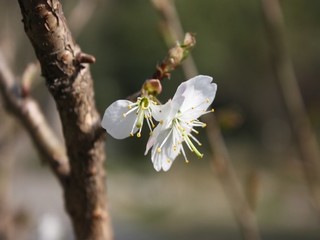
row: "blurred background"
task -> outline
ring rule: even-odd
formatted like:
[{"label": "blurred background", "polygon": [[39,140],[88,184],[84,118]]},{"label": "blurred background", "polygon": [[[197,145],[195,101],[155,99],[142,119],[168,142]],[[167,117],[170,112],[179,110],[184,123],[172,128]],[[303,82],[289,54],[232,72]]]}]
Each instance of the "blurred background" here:
[{"label": "blurred background", "polygon": [[[308,190],[290,128],[283,101],[272,68],[270,53],[261,7],[260,0],[203,0],[199,1],[185,0],[175,0],[184,30],[196,33],[197,44],[192,54],[200,73],[212,76],[219,87],[213,106],[240,183],[243,187],[252,183],[256,186],[255,199],[255,210],[262,239],[320,239],[319,219],[312,207]],[[204,130],[199,137],[203,145],[204,158],[200,160],[194,157],[187,166],[182,157],[176,160],[169,172],[158,173],[154,170],[149,156],[143,155],[148,135],[147,130],[141,139],[131,138],[120,141],[108,137],[106,145],[108,197],[116,238],[120,240],[137,239],[243,239],[222,188],[210,165],[211,153]],[[166,56],[167,48],[160,31],[159,17],[149,0],[121,0],[79,1],[62,1],[66,17],[71,16],[79,2],[87,5],[89,19],[81,28],[75,29],[76,40],[83,51],[94,55],[97,60],[91,68],[95,83],[97,105],[101,114],[115,100],[124,98],[140,89],[142,83],[153,74],[156,65]],[[0,199],[0,203],[15,214],[17,239],[72,239],[72,230],[62,202],[62,192],[52,173],[41,163],[28,135],[15,119],[8,115],[1,105],[0,112]],[[320,128],[320,30],[320,1],[281,0],[285,20],[287,42],[298,81],[314,132],[319,135]],[[22,19],[17,1],[0,0],[0,49],[4,54],[9,65],[19,79],[28,64],[36,61],[33,49],[23,30]],[[33,84],[32,95],[38,100],[49,121],[61,136],[61,129],[54,104],[45,86],[45,81],[39,77]],[[163,82],[163,93],[159,98],[164,102],[173,95],[178,85],[186,80],[180,68],[172,73],[171,79]],[[76,20],[82,19],[80,14]]]}]

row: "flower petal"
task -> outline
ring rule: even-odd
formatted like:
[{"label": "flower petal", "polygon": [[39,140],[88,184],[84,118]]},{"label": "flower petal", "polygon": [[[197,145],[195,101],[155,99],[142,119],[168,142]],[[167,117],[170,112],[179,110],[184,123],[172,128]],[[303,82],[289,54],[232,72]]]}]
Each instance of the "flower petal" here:
[{"label": "flower petal", "polygon": [[162,105],[150,105],[150,106],[152,113],[152,117],[157,121],[159,121],[165,118],[167,118],[171,110],[171,100],[168,100],[166,104]]},{"label": "flower petal", "polygon": [[154,129],[149,138],[147,143],[146,148],[144,155],[147,155],[149,150],[150,150],[150,148],[154,145],[156,141],[158,136],[162,130],[163,128],[163,123],[159,123],[155,129]]},{"label": "flower petal", "polygon": [[184,96],[185,100],[180,106],[180,111],[184,117],[186,117],[189,119],[196,119],[200,117],[204,113],[214,100],[217,88],[217,85],[214,83],[212,83],[212,77],[203,75],[200,75],[190,79],[187,81],[182,83],[178,88],[174,98],[177,96]]},{"label": "flower petal", "polygon": [[173,129],[169,128],[162,131],[160,133],[157,138],[155,143],[152,148],[151,155],[151,157],[155,170],[160,171],[161,169],[165,171],[169,170],[173,162],[178,155],[180,151],[180,146],[177,146],[177,148],[174,148],[174,141]]},{"label": "flower petal", "polygon": [[[123,139],[130,136],[136,117],[137,119],[136,111],[133,111],[125,116],[123,114],[127,113],[130,109],[129,110],[129,105],[134,104],[130,101],[126,100],[118,100],[110,105],[106,110],[103,117],[101,124],[104,129],[113,137],[117,139]],[[133,133],[137,132],[138,129],[135,126],[134,129]]]}]

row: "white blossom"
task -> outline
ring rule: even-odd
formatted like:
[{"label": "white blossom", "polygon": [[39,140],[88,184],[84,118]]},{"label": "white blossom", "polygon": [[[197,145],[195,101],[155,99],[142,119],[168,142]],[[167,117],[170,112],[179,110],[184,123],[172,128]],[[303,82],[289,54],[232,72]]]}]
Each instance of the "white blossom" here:
[{"label": "white blossom", "polygon": [[163,170],[168,171],[176,157],[181,153],[184,157],[186,162],[188,162],[187,156],[184,148],[183,143],[194,153],[201,159],[204,155],[197,149],[196,145],[202,146],[193,134],[198,134],[198,131],[193,128],[196,127],[204,127],[207,125],[197,119],[202,115],[214,111],[212,110],[207,110],[213,101],[216,93],[217,87],[216,83],[212,83],[212,78],[208,76],[200,75],[180,84],[172,100],[161,106],[153,112],[153,116],[159,123],[152,133],[148,141],[145,153],[145,156],[152,146],[151,157],[155,169],[158,171]]},{"label": "white blossom", "polygon": [[123,139],[130,136],[134,136],[135,133],[137,133],[137,137],[141,137],[141,132],[145,119],[149,127],[150,131],[152,131],[154,124],[152,118],[152,112],[158,108],[157,104],[147,96],[138,97],[136,102],[132,102],[128,100],[118,100],[111,104],[105,111],[101,124],[104,129],[113,137],[117,139]]}]

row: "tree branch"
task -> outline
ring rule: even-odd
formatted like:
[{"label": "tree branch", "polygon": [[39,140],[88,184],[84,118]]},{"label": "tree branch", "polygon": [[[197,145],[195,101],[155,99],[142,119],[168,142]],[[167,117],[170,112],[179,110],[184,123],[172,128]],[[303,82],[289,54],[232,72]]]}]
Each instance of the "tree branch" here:
[{"label": "tree branch", "polygon": [[83,53],[80,48],[74,41],[65,19],[60,2],[56,0],[18,0],[23,18],[24,28],[34,48],[36,55],[40,62],[42,73],[46,80],[47,86],[54,98],[60,115],[71,170],[68,182],[64,187],[66,208],[72,220],[74,229],[77,239],[112,239],[111,225],[107,208],[105,185],[105,174],[103,163],[105,158],[104,147],[104,135],[100,125],[100,117],[95,106],[94,97],[93,82],[88,65],[84,63],[93,62],[94,58]]},{"label": "tree branch", "polygon": [[64,148],[52,131],[44,117],[37,103],[30,97],[22,97],[21,90],[17,85],[14,77],[5,62],[1,52],[0,53],[0,90],[6,109],[20,121],[30,135],[43,161],[49,164],[51,168],[63,185],[69,173],[69,164]]},{"label": "tree branch", "polygon": [[285,35],[285,27],[281,7],[278,0],[263,0],[261,1],[266,30],[272,55],[272,62],[275,74],[283,99],[286,108],[297,149],[303,168],[304,174],[310,191],[312,202],[320,220],[320,155],[317,140],[306,111],[303,100],[295,73],[293,64],[290,55]]}]

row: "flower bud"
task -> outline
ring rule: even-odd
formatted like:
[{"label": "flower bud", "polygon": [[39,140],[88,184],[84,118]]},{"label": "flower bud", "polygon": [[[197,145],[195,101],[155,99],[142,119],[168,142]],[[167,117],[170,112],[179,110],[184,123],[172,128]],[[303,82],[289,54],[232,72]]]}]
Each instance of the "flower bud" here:
[{"label": "flower bud", "polygon": [[143,90],[147,92],[149,96],[150,95],[157,95],[161,93],[162,91],[162,86],[159,80],[157,79],[149,79],[147,80],[146,80],[143,86]]},{"label": "flower bud", "polygon": [[187,32],[185,35],[184,42],[183,40],[183,44],[182,46],[188,49],[193,48],[196,43],[195,35],[191,33]]}]

